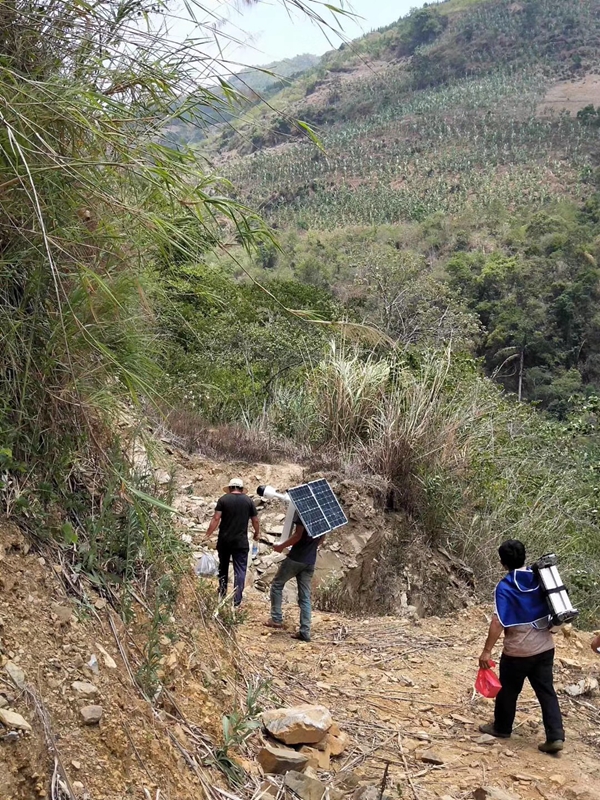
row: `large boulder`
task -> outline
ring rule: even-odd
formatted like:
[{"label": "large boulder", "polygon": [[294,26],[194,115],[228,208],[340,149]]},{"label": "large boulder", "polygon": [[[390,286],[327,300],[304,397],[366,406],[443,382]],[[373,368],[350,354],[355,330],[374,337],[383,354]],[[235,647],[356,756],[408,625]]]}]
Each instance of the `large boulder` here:
[{"label": "large boulder", "polygon": [[323,706],[313,705],[301,705],[295,707],[270,710],[262,713],[262,722],[267,731],[275,738],[289,745],[302,744],[316,744],[324,738],[331,727],[333,721],[329,710]]},{"label": "large boulder", "polygon": [[282,774],[286,773],[290,770],[301,771],[306,767],[308,760],[308,756],[304,754],[289,748],[273,746],[268,744],[259,751],[257,758],[264,772],[268,774]]}]

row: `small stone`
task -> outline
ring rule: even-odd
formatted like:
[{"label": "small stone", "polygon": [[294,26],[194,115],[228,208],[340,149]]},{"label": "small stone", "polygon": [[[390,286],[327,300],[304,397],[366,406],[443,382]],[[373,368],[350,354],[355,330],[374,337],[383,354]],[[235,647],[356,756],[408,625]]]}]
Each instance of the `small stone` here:
[{"label": "small stone", "polygon": [[520,798],[516,795],[503,789],[496,787],[479,787],[473,791],[472,796],[475,800],[520,800]]},{"label": "small stone", "polygon": [[330,767],[330,752],[329,748],[323,750],[304,745],[300,748],[300,752],[308,756],[308,764],[314,768],[319,770],[328,771]]},{"label": "small stone", "polygon": [[581,680],[578,683],[566,686],[564,690],[567,695],[574,697],[585,695],[594,696],[598,691],[599,686],[597,678],[588,677]]},{"label": "small stone", "polygon": [[13,682],[19,689],[23,689],[25,686],[25,674],[23,670],[17,665],[11,661],[8,661],[4,668],[7,673]]},{"label": "small stone", "polygon": [[101,644],[95,643],[97,648],[103,657],[103,660],[106,667],[110,669],[116,669],[117,665],[115,661]]},{"label": "small stone", "polygon": [[288,745],[297,744],[315,744],[324,738],[332,724],[332,719],[329,710],[323,706],[301,705],[290,708],[282,708],[264,712],[261,717],[263,725],[272,736]]},{"label": "small stone", "polygon": [[95,675],[99,674],[98,660],[96,655],[92,654],[89,660],[86,665]]},{"label": "small stone", "polygon": [[562,787],[566,782],[566,777],[560,774],[555,774],[550,776],[549,777],[549,781],[556,784],[557,785]]},{"label": "small stone", "polygon": [[71,763],[72,767],[77,771],[79,771],[81,768],[81,762],[74,760]]},{"label": "small stone", "polygon": [[302,800],[322,800],[326,790],[326,786],[319,780],[296,771],[291,770],[286,773],[284,781],[285,785],[293,791]]},{"label": "small stone", "polygon": [[474,725],[475,721],[469,718],[463,716],[459,714],[450,714],[451,718],[455,721],[465,725]]},{"label": "small stone", "polygon": [[564,666],[570,668],[577,669],[581,669],[581,665],[580,662],[570,659],[564,657],[560,657],[559,662]]},{"label": "small stone", "polygon": [[427,750],[422,752],[420,756],[420,760],[425,763],[436,765],[442,765],[445,763],[444,759],[440,754],[433,750]]},{"label": "small stone", "polygon": [[78,694],[86,696],[92,696],[98,693],[97,687],[93,684],[89,682],[85,681],[76,681],[71,684],[73,690]]},{"label": "small stone", "polygon": [[355,790],[359,783],[359,779],[358,775],[354,771],[349,773],[340,773],[341,777],[339,780],[339,787],[342,791],[347,792]]},{"label": "small stone", "polygon": [[476,744],[491,745],[495,744],[497,741],[496,737],[489,734],[483,734],[482,736],[478,737],[475,741]]},{"label": "small stone", "polygon": [[349,743],[349,737],[347,733],[340,731],[339,734],[334,734],[331,729],[327,735],[325,740],[332,756],[337,756],[342,754],[346,749]]},{"label": "small stone", "polygon": [[69,624],[72,618],[72,607],[66,606],[59,604],[51,604],[51,611],[56,617],[60,625],[65,625]]},{"label": "small stone", "polygon": [[97,705],[89,705],[91,706],[86,706],[80,709],[80,715],[85,725],[97,725],[103,717],[103,710],[101,706]]},{"label": "small stone", "polygon": [[82,782],[78,781],[74,781],[72,785],[74,790],[78,792],[80,792],[84,790],[84,785]]},{"label": "small stone", "polygon": [[308,758],[306,755],[285,747],[279,747],[268,744],[258,752],[257,759],[264,772],[268,774],[283,774],[291,770],[301,771],[307,766]]},{"label": "small stone", "polygon": [[165,470],[159,469],[155,471],[155,479],[158,485],[165,485],[170,483],[172,479],[171,474]]},{"label": "small stone", "polygon": [[0,709],[0,723],[6,728],[10,730],[22,730],[30,733],[32,729],[30,724],[18,713],[5,709]]},{"label": "small stone", "polygon": [[270,780],[264,780],[260,786],[259,791],[259,797],[263,797],[267,795],[276,798],[279,792],[279,787],[275,783],[271,783]]},{"label": "small stone", "polygon": [[583,783],[578,783],[563,789],[565,797],[569,800],[600,800],[600,791],[593,786]]}]

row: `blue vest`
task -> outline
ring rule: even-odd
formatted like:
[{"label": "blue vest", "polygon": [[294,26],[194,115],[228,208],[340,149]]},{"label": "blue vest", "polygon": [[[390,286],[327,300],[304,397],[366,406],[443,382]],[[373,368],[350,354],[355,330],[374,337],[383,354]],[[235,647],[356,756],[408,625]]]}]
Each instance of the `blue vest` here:
[{"label": "blue vest", "polygon": [[503,628],[526,624],[533,624],[537,627],[544,629],[549,627],[549,610],[547,601],[540,586],[537,574],[529,568],[511,571],[497,585],[495,589],[495,611]]}]

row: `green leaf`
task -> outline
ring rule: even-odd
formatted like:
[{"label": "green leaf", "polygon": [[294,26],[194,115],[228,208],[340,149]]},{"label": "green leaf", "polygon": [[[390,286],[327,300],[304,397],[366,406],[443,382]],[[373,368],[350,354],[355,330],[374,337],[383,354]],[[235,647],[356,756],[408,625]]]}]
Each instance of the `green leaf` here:
[{"label": "green leaf", "polygon": [[63,541],[65,545],[72,545],[77,543],[78,539],[78,534],[74,529],[71,523],[67,522],[61,526],[61,532],[63,537]]},{"label": "green leaf", "polygon": [[326,152],[321,141],[317,135],[309,125],[305,122],[300,120],[296,120],[297,126],[303,130],[309,137],[314,144],[323,152]]},{"label": "green leaf", "polygon": [[124,483],[126,491],[143,501],[161,510],[174,514],[179,515],[178,511],[157,498],[153,497],[130,485]]}]

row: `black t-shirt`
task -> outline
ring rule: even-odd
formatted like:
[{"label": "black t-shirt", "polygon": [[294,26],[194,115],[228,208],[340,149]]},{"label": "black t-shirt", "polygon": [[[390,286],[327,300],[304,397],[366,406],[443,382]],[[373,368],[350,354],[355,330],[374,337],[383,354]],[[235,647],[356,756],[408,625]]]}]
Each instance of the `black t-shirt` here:
[{"label": "black t-shirt", "polygon": [[247,495],[240,493],[229,493],[220,497],[216,505],[216,511],[221,513],[221,517],[217,542],[217,547],[222,546],[232,547],[242,550],[248,550],[249,546],[247,533],[249,520],[257,516],[257,510],[253,502]]},{"label": "black t-shirt", "polygon": [[[316,563],[318,547],[322,537],[316,538],[311,538],[304,527],[301,540],[290,548],[288,556],[291,560],[312,566]],[[294,523],[300,522],[299,518],[295,518]]]}]

